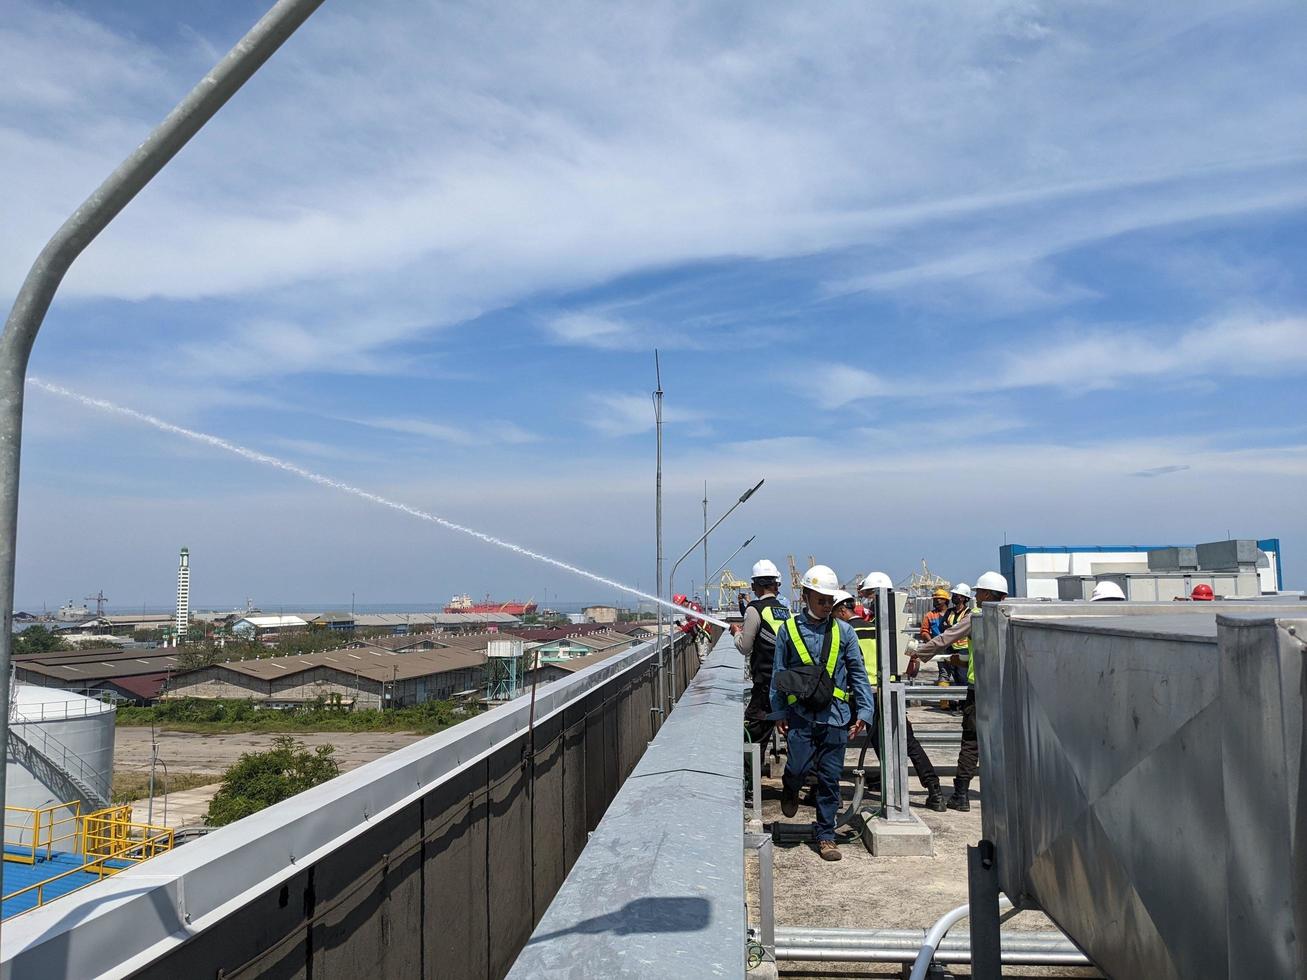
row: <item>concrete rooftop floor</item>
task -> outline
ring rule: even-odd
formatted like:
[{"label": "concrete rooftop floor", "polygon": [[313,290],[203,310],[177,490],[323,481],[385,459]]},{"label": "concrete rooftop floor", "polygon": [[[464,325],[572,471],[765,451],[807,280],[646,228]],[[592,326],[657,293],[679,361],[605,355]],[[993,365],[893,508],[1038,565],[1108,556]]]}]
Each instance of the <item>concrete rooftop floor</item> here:
[{"label": "concrete rooftop floor", "polygon": [[[843,845],[841,862],[823,862],[809,846],[773,847],[776,925],[849,928],[929,928],[943,913],[967,902],[966,847],[981,839],[981,785],[978,780],[971,783],[971,812],[936,813],[923,808],[925,791],[914,775],[910,778],[913,809],[934,832],[934,857],[873,857],[859,841]],[[784,961],[777,965],[784,977],[897,977],[903,975],[901,964],[808,963]],[[916,731],[960,726],[960,715],[914,704],[909,715]],[[785,819],[780,812],[782,760],[764,780],[764,824]],[[1008,967],[1004,977],[1100,977],[1096,969]],[[1003,927],[1020,933],[1044,931],[1057,928],[1040,912],[1021,912]],[[927,751],[940,772],[946,795],[950,792],[957,748],[933,747]],[[752,853],[746,862],[751,926],[757,926],[757,858]],[[793,823],[814,818],[806,792]],[[967,965],[949,965],[948,970],[958,977],[970,975]],[[858,751],[849,750],[846,766],[857,766]],[[875,772],[875,756],[869,752],[869,772]],[[847,781],[844,786],[846,801],[853,791]],[[965,920],[953,928],[965,935]]]}]

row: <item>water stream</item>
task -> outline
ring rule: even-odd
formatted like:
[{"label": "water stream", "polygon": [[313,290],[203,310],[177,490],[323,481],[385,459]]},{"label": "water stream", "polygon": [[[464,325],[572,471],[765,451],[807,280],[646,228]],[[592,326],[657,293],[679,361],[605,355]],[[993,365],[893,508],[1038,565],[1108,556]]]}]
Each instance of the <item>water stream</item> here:
[{"label": "water stream", "polygon": [[182,437],[291,474],[303,479],[472,537],[486,543],[665,607],[677,613],[686,614],[723,627],[727,624],[709,615],[697,613],[617,581],[439,516],[314,472],[268,454],[244,447],[219,437],[178,426],[151,415],[101,399],[90,397],[35,377],[28,377],[28,384],[43,391],[70,399],[88,407],[144,423],[162,431]]}]

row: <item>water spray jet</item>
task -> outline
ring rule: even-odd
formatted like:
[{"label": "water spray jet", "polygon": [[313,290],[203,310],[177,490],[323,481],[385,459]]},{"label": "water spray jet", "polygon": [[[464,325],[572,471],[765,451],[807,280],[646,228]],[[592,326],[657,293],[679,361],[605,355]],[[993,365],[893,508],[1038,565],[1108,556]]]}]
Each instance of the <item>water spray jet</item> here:
[{"label": "water spray jet", "polygon": [[145,413],[102,399],[90,397],[35,377],[27,377],[27,383],[37,389],[67,398],[88,407],[141,422],[168,433],[181,436],[255,462],[287,472],[309,482],[336,490],[466,535],[483,542],[509,551],[709,623],[725,628],[729,625],[714,617],[683,607],[619,582],[464,525],[314,472],[273,456],[236,444],[222,438],[182,427]]}]

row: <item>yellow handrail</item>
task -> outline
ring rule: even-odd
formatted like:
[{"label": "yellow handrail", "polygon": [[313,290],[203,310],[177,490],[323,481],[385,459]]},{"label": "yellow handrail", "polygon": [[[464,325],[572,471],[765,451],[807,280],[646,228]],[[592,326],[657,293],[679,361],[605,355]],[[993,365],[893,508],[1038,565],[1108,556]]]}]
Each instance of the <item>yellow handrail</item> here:
[{"label": "yellow handrail", "polygon": [[[72,853],[82,854],[82,865],[5,895],[0,900],[4,902],[34,891],[37,897],[35,908],[45,904],[44,887],[74,874],[94,874],[97,881],[117,873],[125,867],[142,862],[171,849],[174,844],[174,832],[171,828],[133,822],[131,805],[112,806],[83,816],[80,812],[80,804],[75,802],[40,808],[5,807],[7,811],[30,815],[30,822],[15,823],[5,822],[6,829],[12,826],[21,829],[18,843],[11,846],[6,835],[6,847],[15,846],[22,850],[18,853],[5,853],[5,859],[34,864],[40,851],[44,849],[46,861],[51,858],[55,841],[76,840]],[[77,828],[73,833],[55,835],[55,825],[74,821]],[[55,819],[54,810],[73,809],[73,815]],[[30,842],[21,841],[25,833],[31,835]],[[120,862],[122,867],[114,867],[109,862]]]}]

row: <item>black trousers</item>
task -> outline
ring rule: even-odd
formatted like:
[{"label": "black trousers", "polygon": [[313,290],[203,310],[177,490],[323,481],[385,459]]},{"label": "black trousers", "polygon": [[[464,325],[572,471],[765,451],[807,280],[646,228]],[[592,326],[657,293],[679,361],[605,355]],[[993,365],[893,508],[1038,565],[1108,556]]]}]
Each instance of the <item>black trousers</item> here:
[{"label": "black trousers", "polygon": [[[907,720],[906,729],[907,754],[920,782],[928,788],[938,786],[939,778],[924,748],[916,738],[911,722]],[[877,689],[877,719],[873,726],[875,731],[871,733],[873,747],[878,759],[882,757],[881,746],[880,712],[883,708],[883,701]]]},{"label": "black trousers", "polygon": [[770,686],[771,678],[770,673],[763,677],[755,677],[751,690],[749,701],[745,711],[745,726],[751,742],[762,744],[768,740],[775,725],[775,721],[766,718],[771,711],[770,700]]},{"label": "black trousers", "polygon": [[962,714],[962,739],[955,780],[955,789],[966,790],[971,779],[975,777],[979,763],[978,740],[976,721],[975,687],[969,687]]}]

